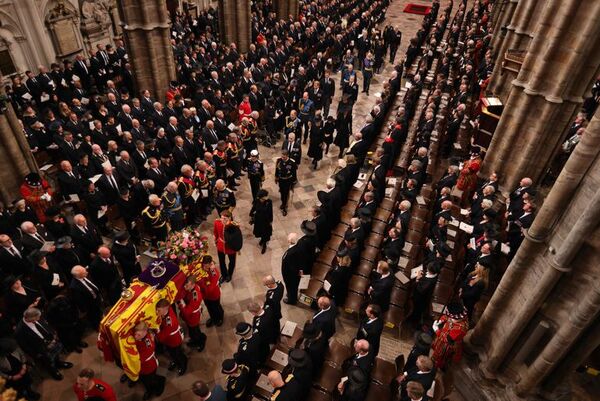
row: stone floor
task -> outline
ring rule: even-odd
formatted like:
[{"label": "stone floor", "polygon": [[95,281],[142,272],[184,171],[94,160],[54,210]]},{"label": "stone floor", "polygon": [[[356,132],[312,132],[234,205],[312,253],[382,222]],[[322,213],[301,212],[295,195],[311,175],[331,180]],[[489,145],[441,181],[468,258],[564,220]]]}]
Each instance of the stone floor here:
[{"label": "stone floor", "polygon": [[[300,232],[299,227],[302,221],[310,217],[310,207],[316,202],[316,191],[324,188],[325,182],[335,167],[338,150],[334,145],[315,172],[312,168],[309,159],[304,156],[298,172],[299,182],[290,201],[289,214],[284,217],[279,210],[279,193],[274,181],[274,163],[280,151],[261,147],[261,159],[265,162],[267,178],[264,184],[274,202],[274,232],[266,254],[261,255],[257,240],[253,237],[248,215],[250,208],[250,185],[245,178],[236,193],[238,205],[234,214],[241,225],[245,238],[244,246],[232,281],[223,285],[222,303],[225,311],[225,321],[222,327],[202,328],[208,336],[206,348],[202,353],[190,353],[188,373],[181,377],[165,369],[169,362],[164,355],[160,357],[159,374],[167,375],[167,385],[161,400],[191,399],[190,386],[196,380],[201,379],[212,383],[224,383],[225,376],[219,372],[222,359],[230,358],[237,348],[237,339],[233,332],[237,322],[249,319],[249,313],[244,311],[251,301],[261,301],[265,293],[260,281],[264,275],[271,274],[281,280],[280,264],[282,255],[287,246],[287,235],[291,232]],[[37,386],[45,401],[70,401],[76,399],[71,387],[80,368],[92,367],[98,376],[113,386],[120,401],[140,401],[143,393],[142,385],[138,385],[131,389],[127,385],[118,383],[122,371],[112,364],[104,362],[100,353],[96,348],[96,334],[90,333],[86,339],[90,346],[81,354],[70,354],[67,360],[76,364],[74,368],[65,372],[65,379],[60,383],[47,378]],[[423,16],[402,13],[405,6],[409,2],[428,5],[431,1],[411,0],[393,0],[389,8],[385,22],[401,27],[403,38],[396,61],[400,60],[406,49],[409,40],[420,26]],[[372,81],[370,98],[361,93],[354,109],[354,129],[359,130],[372,106],[377,92],[381,89],[381,83],[388,79],[393,66],[386,62],[384,71]],[[400,353],[408,353],[412,344],[409,333],[394,336],[386,332],[382,341],[380,356],[391,361]],[[344,343],[348,343],[356,331],[356,322],[340,317],[335,338]],[[300,307],[293,307],[283,304],[282,313],[285,319],[301,324],[311,316],[311,311]],[[200,227],[210,234],[215,214]],[[332,114],[336,107],[332,106]],[[303,153],[307,151],[306,144]]]}]

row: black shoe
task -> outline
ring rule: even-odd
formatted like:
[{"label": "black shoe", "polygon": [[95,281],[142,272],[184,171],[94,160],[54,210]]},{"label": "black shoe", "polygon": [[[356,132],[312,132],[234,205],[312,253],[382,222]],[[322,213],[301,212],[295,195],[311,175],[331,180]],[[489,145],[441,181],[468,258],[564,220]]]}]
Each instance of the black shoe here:
[{"label": "black shoe", "polygon": [[287,216],[287,211],[288,210],[284,209],[282,211],[283,216]]},{"label": "black shoe", "polygon": [[226,282],[231,282],[232,278],[231,276],[227,276],[225,279]]},{"label": "black shoe", "polygon": [[219,284],[222,284],[225,280],[225,279],[222,275],[219,279]]},{"label": "black shoe", "polygon": [[128,379],[128,388],[133,388],[137,383],[138,382],[134,381]]},{"label": "black shoe", "polygon": [[62,369],[68,369],[73,367],[73,364],[69,362],[63,361],[58,361],[57,366]]},{"label": "black shoe", "polygon": [[179,368],[177,371],[178,376],[181,376],[185,374],[187,370],[187,367],[182,367],[184,368]]},{"label": "black shoe", "polygon": [[178,366],[174,363],[176,362],[170,362],[170,363],[168,367],[169,372],[170,371],[174,371],[177,367]]},{"label": "black shoe", "polygon": [[265,244],[262,245],[261,254],[262,254],[266,253],[267,245]]},{"label": "black shoe", "polygon": [[63,380],[64,376],[58,370],[53,372],[52,371],[51,375],[53,379],[59,381]]},{"label": "black shoe", "polygon": [[145,392],[142,399],[144,401],[150,400],[152,398],[152,394],[148,392]]},{"label": "black shoe", "polygon": [[293,302],[291,301],[287,298],[286,298],[282,301],[285,303],[290,305],[294,305],[298,302],[297,301]]},{"label": "black shoe", "polygon": [[82,348],[87,348],[88,346],[89,345],[85,342],[84,341],[80,342],[78,346]]},{"label": "black shoe", "polygon": [[126,383],[124,382],[128,381],[128,376],[126,374],[122,374],[120,378],[120,383]]},{"label": "black shoe", "polygon": [[216,326],[219,327],[221,327],[223,323],[223,320],[218,320],[220,321],[216,322]]},{"label": "black shoe", "polygon": [[209,318],[206,323],[206,327],[212,327],[214,324],[212,320],[212,319]]}]

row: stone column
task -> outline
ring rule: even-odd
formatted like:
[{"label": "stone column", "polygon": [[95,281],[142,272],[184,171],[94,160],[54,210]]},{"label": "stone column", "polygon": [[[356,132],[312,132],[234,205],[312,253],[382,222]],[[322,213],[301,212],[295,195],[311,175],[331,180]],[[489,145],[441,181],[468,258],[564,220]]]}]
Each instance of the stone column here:
[{"label": "stone column", "polygon": [[[15,200],[20,198],[19,188],[22,183],[24,177],[29,173],[38,171],[38,166],[32,154],[22,128],[9,101],[5,106],[6,108],[0,114],[0,160],[2,160],[2,167],[0,170],[0,199],[5,205],[9,205]],[[5,95],[2,87],[0,94]]]},{"label": "stone column", "polygon": [[[469,334],[467,341],[480,351],[482,371],[490,378],[507,369],[520,370],[522,383],[515,389],[521,394],[529,392],[549,374],[559,363],[561,355],[576,345],[574,341],[592,321],[600,308],[600,297],[597,283],[600,278],[597,267],[600,244],[597,240],[600,231],[598,227],[600,194],[597,189],[600,183],[600,115],[591,120],[584,136],[571,155],[528,232],[523,243],[509,266],[477,325]],[[541,353],[525,368],[513,359],[536,325],[540,320],[549,320],[556,331],[548,343],[543,345]],[[575,298],[569,294],[582,294]],[[572,271],[576,274],[564,275]]]},{"label": "stone column", "polygon": [[[500,49],[507,35],[508,25],[510,24],[519,0],[504,0],[496,7],[501,7],[497,13],[495,12],[493,29],[494,35],[491,45],[494,50],[499,52]],[[505,30],[501,29],[505,26]],[[498,53],[498,54],[500,58],[500,53]]]},{"label": "stone column", "polygon": [[251,5],[249,0],[219,0],[219,24],[222,38],[222,42],[228,44],[232,42],[236,42],[239,51],[243,53],[248,51],[249,46],[251,42]]},{"label": "stone column", "polygon": [[563,141],[563,133],[583,101],[585,89],[593,78],[600,61],[600,2],[592,0],[552,0],[547,2],[537,30],[517,78],[512,83],[502,116],[490,145],[482,167],[483,176],[495,170],[499,173],[503,189],[510,189],[516,186],[522,176],[530,176],[535,182],[541,177],[552,157]]},{"label": "stone column", "polygon": [[289,6],[289,0],[275,0],[275,9],[277,14],[277,18],[287,20],[290,11]]},{"label": "stone column", "polygon": [[165,0],[119,0],[120,9],[124,35],[133,69],[137,90],[149,89],[156,98],[163,99],[168,88],[169,82],[176,79],[175,63],[170,43],[170,26],[169,17]]},{"label": "stone column", "polygon": [[515,74],[502,68],[502,64],[506,50],[525,50],[531,39],[536,26],[532,26],[532,22],[536,6],[537,0],[518,0],[518,3],[511,2],[505,6],[515,8],[509,20],[510,22],[506,27],[506,31],[503,36],[500,30],[501,25],[494,29],[493,47],[497,50],[497,57],[490,83],[489,90],[505,102],[511,87],[511,81],[515,78]]}]

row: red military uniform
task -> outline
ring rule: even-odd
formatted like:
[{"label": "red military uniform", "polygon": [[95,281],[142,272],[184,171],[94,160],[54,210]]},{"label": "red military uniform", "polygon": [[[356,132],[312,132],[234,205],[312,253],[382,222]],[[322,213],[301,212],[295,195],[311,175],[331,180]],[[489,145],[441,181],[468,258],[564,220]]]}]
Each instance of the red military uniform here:
[{"label": "red military uniform", "polygon": [[227,247],[225,243],[224,232],[225,227],[221,219],[216,219],[214,222],[213,234],[215,239],[218,252],[227,254],[229,255],[237,252]]},{"label": "red military uniform", "polygon": [[83,401],[89,398],[97,397],[105,401],[116,401],[117,399],[113,389],[110,385],[100,379],[94,378],[94,386],[89,390],[84,390],[79,387],[76,383],[73,386],[74,391],[79,401]]},{"label": "red military uniform", "polygon": [[436,368],[444,369],[452,362],[459,362],[462,356],[463,340],[468,331],[469,325],[466,317],[452,318],[447,315],[443,315],[439,320],[439,323],[435,333],[436,336],[431,348],[433,352],[432,357]]},{"label": "red military uniform", "polygon": [[170,348],[174,348],[177,347],[183,343],[183,336],[176,313],[172,307],[169,307],[169,310],[166,316],[163,316],[161,320],[160,329],[157,335],[157,341],[166,346]]},{"label": "red military uniform", "polygon": [[153,337],[149,332],[144,338],[140,340],[136,340],[136,345],[140,358],[141,367],[140,368],[140,375],[146,375],[153,374],[158,367],[158,361],[155,355],[155,342]]},{"label": "red military uniform", "polygon": [[207,276],[201,277],[198,281],[198,286],[199,286],[204,300],[214,301],[220,299],[221,293],[219,284],[220,272],[214,268],[209,271]]},{"label": "red military uniform", "polygon": [[203,300],[201,290],[197,283],[191,291],[185,291],[185,293],[179,308],[180,310],[180,314],[185,323],[190,327],[194,327],[200,325],[201,315],[201,305]]}]

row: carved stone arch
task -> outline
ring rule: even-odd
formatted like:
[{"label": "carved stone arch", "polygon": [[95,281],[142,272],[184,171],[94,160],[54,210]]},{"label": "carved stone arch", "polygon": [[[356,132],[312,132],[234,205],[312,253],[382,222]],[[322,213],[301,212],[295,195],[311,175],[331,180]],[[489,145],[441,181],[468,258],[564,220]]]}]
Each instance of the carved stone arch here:
[{"label": "carved stone arch", "polygon": [[23,33],[17,20],[8,13],[6,11],[0,10],[0,20],[2,28],[3,28],[11,32],[12,35],[16,38],[21,39],[25,37]]}]

